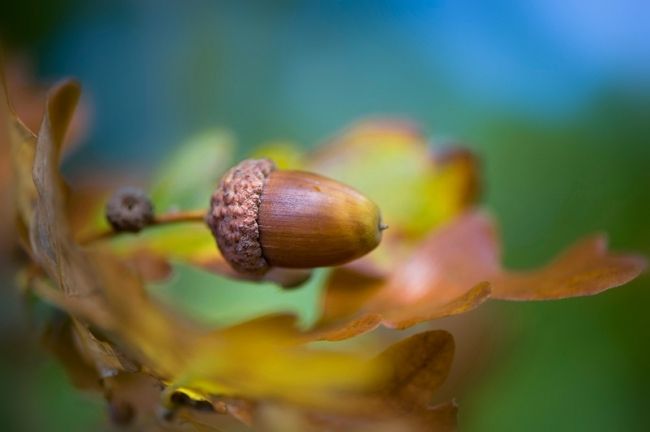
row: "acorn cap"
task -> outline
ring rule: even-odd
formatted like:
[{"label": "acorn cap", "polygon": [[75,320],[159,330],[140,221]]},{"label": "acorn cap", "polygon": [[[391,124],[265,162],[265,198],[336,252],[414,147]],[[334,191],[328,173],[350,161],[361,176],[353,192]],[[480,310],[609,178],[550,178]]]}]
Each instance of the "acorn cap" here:
[{"label": "acorn cap", "polygon": [[316,174],[299,171],[277,171],[270,160],[245,160],[226,173],[212,197],[210,210],[206,218],[223,256],[237,272],[252,274],[264,274],[270,267],[293,268],[311,268],[343,264],[366,254],[379,244],[382,230],[386,228],[382,223],[378,207],[361,193],[346,185]]},{"label": "acorn cap", "polygon": [[269,266],[263,255],[259,239],[258,216],[262,192],[268,177],[275,168],[274,162],[265,159],[255,160],[249,159],[242,162],[228,171],[224,176],[212,196],[210,210],[207,216],[206,221],[216,240],[221,253],[234,269],[240,272],[258,274],[266,272]]}]

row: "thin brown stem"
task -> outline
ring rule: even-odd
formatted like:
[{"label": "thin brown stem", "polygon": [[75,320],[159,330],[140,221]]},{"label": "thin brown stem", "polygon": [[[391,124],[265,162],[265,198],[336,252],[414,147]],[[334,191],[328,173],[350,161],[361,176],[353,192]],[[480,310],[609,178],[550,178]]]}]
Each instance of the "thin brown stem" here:
[{"label": "thin brown stem", "polygon": [[[143,230],[153,226],[160,226],[179,223],[203,223],[205,220],[206,210],[193,210],[191,211],[184,211],[167,213],[155,216],[154,220],[146,227]],[[79,241],[80,244],[84,245],[113,238],[121,234],[128,233],[127,231],[116,231],[112,228],[108,228],[103,230],[92,233],[86,236]]]},{"label": "thin brown stem", "polygon": [[174,223],[193,222],[204,222],[207,211],[203,209],[199,210],[196,210],[179,212],[175,212],[159,215],[154,218],[152,225],[161,225]]},{"label": "thin brown stem", "polygon": [[96,231],[82,237],[77,243],[84,245],[97,242],[102,240],[109,239],[119,234],[119,233],[115,231],[111,228],[108,228],[101,231]]}]

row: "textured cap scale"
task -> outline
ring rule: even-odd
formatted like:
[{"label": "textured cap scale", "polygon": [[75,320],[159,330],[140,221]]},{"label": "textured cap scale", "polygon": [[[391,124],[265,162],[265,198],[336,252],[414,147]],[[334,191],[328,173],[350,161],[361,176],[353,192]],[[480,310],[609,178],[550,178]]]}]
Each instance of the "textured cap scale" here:
[{"label": "textured cap scale", "polygon": [[271,160],[262,159],[260,160],[246,160],[229,170],[222,179],[219,186],[212,195],[210,210],[206,221],[216,239],[219,248],[226,259],[232,266],[236,270],[243,273],[263,273],[267,271],[269,266],[263,255],[262,248],[259,240],[258,215],[262,192],[267,179],[275,167]]}]

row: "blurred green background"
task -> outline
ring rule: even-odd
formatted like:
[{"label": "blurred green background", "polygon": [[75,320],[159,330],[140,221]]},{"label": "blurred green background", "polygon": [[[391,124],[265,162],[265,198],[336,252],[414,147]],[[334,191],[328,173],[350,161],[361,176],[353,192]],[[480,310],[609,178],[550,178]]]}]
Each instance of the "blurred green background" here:
[{"label": "blurred green background", "polygon": [[[191,135],[209,128],[224,127],[236,137],[239,158],[267,141],[289,141],[309,148],[358,119],[375,115],[393,115],[418,121],[436,142],[462,142],[482,157],[485,183],[484,203],[501,221],[506,262],[517,269],[539,264],[581,236],[596,231],[607,231],[613,248],[650,254],[650,29],[650,6],[642,0],[600,1],[577,0],[493,1],[193,1],[189,2],[45,0],[1,1],[0,36],[10,52],[33,60],[37,79],[47,82],[69,74],[81,79],[91,108],[91,127],[82,147],[67,166],[69,175],[116,168],[144,175]],[[486,309],[495,328],[483,329],[497,347],[475,361],[476,374],[459,395],[461,428],[465,431],[576,431],[647,430],[647,406],[650,401],[650,279],[646,276],[626,286],[595,297],[543,303],[491,303]],[[28,322],[8,281],[2,294],[1,318],[0,421],[4,430],[85,431],[102,423],[104,405],[73,390],[60,368],[28,339]],[[204,274],[186,273],[180,299],[191,305],[223,304]],[[310,313],[315,298],[314,289],[292,294],[289,303]],[[259,302],[260,289],[244,289],[234,303],[252,298]],[[278,300],[278,291],[268,291],[269,302]],[[459,350],[473,339],[458,339]]]}]

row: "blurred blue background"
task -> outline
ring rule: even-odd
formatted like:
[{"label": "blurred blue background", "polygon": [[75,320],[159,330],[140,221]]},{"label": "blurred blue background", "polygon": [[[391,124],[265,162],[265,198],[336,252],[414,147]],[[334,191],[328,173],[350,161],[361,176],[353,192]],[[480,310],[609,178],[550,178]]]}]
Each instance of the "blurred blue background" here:
[{"label": "blurred blue background", "polygon": [[[420,1],[206,1],[162,2],[153,0],[84,2],[77,0],[2,2],[0,30],[10,52],[26,53],[34,60],[39,79],[49,80],[68,75],[79,77],[92,104],[92,127],[83,146],[70,163],[69,172],[117,168],[146,172],[190,135],[215,126],[229,129],[237,137],[239,157],[268,140],[287,140],[310,148],[357,119],[373,115],[392,115],[414,119],[437,141],[459,141],[478,152],[484,162],[485,205],[497,215],[502,227],[506,262],[517,268],[539,263],[581,236],[596,231],[608,231],[613,248],[650,252],[650,3],[642,0]],[[650,282],[647,276],[631,284],[596,297],[536,304],[491,303],[488,310],[502,322],[493,332],[499,348],[476,362],[477,374],[458,396],[462,431],[577,431],[646,430],[650,387]],[[0,373],[8,387],[19,391],[0,406],[3,419],[18,430],[86,430],[102,416],[102,405],[75,393],[55,363],[32,358],[23,372],[13,370],[22,350],[9,350]],[[3,346],[11,346],[11,326],[20,326],[21,318],[12,315],[3,326]],[[20,415],[27,407],[36,411],[26,417]]]}]

